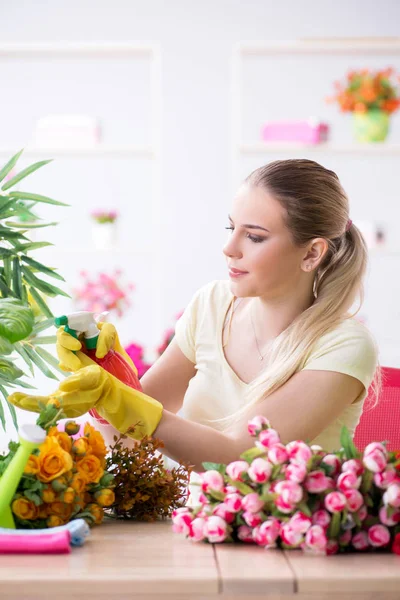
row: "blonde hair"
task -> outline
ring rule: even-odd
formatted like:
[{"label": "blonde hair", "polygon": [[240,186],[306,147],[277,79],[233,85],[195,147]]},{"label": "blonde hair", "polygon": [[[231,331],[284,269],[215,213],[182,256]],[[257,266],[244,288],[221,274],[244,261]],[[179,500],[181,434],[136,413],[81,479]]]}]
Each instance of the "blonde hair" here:
[{"label": "blonde hair", "polygon": [[[357,314],[363,300],[363,281],[367,266],[367,249],[365,241],[359,229],[349,221],[349,204],[347,196],[336,174],[313,161],[304,159],[292,159],[272,162],[253,171],[244,182],[250,186],[260,186],[271,194],[286,210],[285,221],[295,243],[300,246],[306,245],[315,238],[320,237],[328,240],[328,251],[316,271],[314,283],[314,300],[311,306],[301,313],[277,339],[264,369],[259,376],[248,385],[244,406],[232,415],[216,421],[224,422],[228,428],[243,416],[250,407],[274,392],[288,381],[290,377],[303,368],[313,346],[322,336],[334,328],[342,321]],[[378,368],[375,378],[375,395],[380,390],[380,373]],[[358,309],[350,316],[348,312],[358,297]]]}]

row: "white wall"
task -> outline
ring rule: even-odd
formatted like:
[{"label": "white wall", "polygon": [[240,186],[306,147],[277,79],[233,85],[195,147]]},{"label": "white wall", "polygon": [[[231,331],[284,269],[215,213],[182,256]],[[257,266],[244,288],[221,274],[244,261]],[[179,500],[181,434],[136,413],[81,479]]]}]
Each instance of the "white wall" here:
[{"label": "white wall", "polygon": [[[146,344],[145,323],[156,321],[160,337],[177,312],[184,307],[195,290],[206,281],[227,276],[221,250],[225,237],[224,227],[233,189],[232,182],[238,180],[255,167],[276,157],[262,156],[244,161],[240,173],[231,173],[231,61],[233,45],[240,41],[285,40],[313,37],[395,36],[398,32],[400,5],[397,0],[332,2],[328,0],[273,2],[269,0],[204,0],[200,2],[177,0],[113,0],[61,0],[50,2],[39,0],[15,0],[1,6],[2,42],[139,41],[160,43],[162,55],[162,164],[161,229],[156,249],[161,262],[157,292],[163,301],[159,315],[152,315],[144,298],[154,290],[142,286],[121,332],[124,342],[136,337]],[[320,161],[336,169],[354,200],[353,218],[371,218],[392,224],[391,236],[397,235],[395,224],[399,219],[398,199],[397,160],[380,158],[370,162],[321,156]],[[132,187],[143,175],[143,171],[132,163],[124,162],[113,166],[113,178],[109,182],[104,175],[106,165],[73,160],[70,172],[64,164],[48,167],[37,181],[37,191],[44,193],[50,189],[55,197],[68,202],[78,188],[82,190],[79,201],[86,212],[95,204],[99,185],[102,193],[123,195],[125,188],[116,186],[122,167]],[[7,67],[0,62],[3,86],[20,85],[21,91],[14,95],[7,121],[17,130],[17,123],[33,106],[41,88],[27,63]],[[315,94],[322,99],[332,91],[326,88],[327,79],[317,83],[325,71],[324,61],[318,60],[314,64],[316,88],[299,88],[299,104],[304,112],[308,105],[315,107]],[[268,61],[254,71],[248,99],[270,98]],[[377,267],[376,290],[383,284],[388,286],[384,296],[387,301],[392,294],[398,259]],[[126,88],[118,90],[118,94],[126,94],[126,107],[135,93],[134,82],[146,77],[132,66],[131,79],[125,79]],[[320,116],[328,117],[346,136],[345,118],[321,103]],[[137,223],[140,206],[125,201],[124,232],[128,222]],[[80,260],[72,253],[67,263],[61,264],[60,270],[68,275]],[[252,137],[257,133],[257,125],[247,113],[247,130]],[[346,71],[347,64],[342,59],[331,67],[340,74]],[[110,84],[107,90],[110,106],[115,101],[116,87]],[[374,327],[379,336],[388,322],[377,319]],[[144,135],[139,122],[132,122],[132,135]],[[126,135],[120,119],[113,133],[117,136]],[[143,265],[138,263],[129,272],[132,280]],[[53,384],[40,380],[41,391],[50,390]],[[11,141],[8,135],[4,124],[2,145]],[[265,119],[273,113],[273,106],[267,105]],[[23,128],[16,143],[24,145]],[[107,97],[102,99],[103,110],[107,112]],[[57,73],[58,66],[47,67]],[[258,101],[258,115],[263,118]],[[49,69],[47,83],[52,80]]]}]

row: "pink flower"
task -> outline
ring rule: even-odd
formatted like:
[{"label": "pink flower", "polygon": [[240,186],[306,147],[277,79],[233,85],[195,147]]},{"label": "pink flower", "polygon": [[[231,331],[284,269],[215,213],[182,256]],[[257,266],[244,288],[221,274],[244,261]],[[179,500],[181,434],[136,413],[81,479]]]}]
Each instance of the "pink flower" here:
[{"label": "pink flower", "polygon": [[378,443],[373,443],[368,445],[364,451],[363,462],[364,466],[371,471],[375,473],[383,471],[386,467],[387,463],[387,453],[386,449],[382,444]]},{"label": "pink flower", "polygon": [[301,543],[303,543],[304,539],[304,535],[302,532],[295,529],[291,526],[289,521],[282,526],[280,533],[281,538],[283,542],[287,545],[294,547],[299,547]]},{"label": "pink flower", "polygon": [[392,482],[388,487],[383,495],[383,501],[385,505],[388,505],[396,508],[400,507],[400,483],[396,482]]},{"label": "pink flower", "polygon": [[287,480],[296,482],[297,483],[301,483],[305,478],[307,474],[307,468],[305,464],[301,463],[291,463],[287,465],[285,472],[285,476]]},{"label": "pink flower", "polygon": [[312,518],[312,523],[316,525],[319,525],[324,528],[324,529],[328,527],[331,521],[331,517],[327,511],[323,509],[320,509],[313,513]]},{"label": "pink flower", "polygon": [[235,518],[235,514],[229,511],[227,507],[224,503],[221,503],[214,507],[212,513],[217,516],[221,517],[223,519],[229,524],[233,522]]},{"label": "pink flower", "polygon": [[359,510],[364,503],[364,500],[362,495],[358,490],[354,489],[349,489],[342,491],[347,500],[347,506],[350,512],[355,512]]},{"label": "pink flower", "polygon": [[309,493],[320,493],[332,487],[332,483],[331,479],[327,477],[324,471],[320,470],[316,470],[310,472],[307,477],[305,483],[305,487]]},{"label": "pink flower", "polygon": [[345,495],[340,492],[335,491],[328,493],[324,500],[324,504],[326,508],[329,512],[334,513],[343,511],[347,504],[347,500]]},{"label": "pink flower", "polygon": [[264,516],[262,512],[254,513],[247,511],[246,511],[242,513],[242,517],[248,526],[253,528],[259,525],[264,520]]},{"label": "pink flower", "polygon": [[333,539],[329,539],[327,543],[326,550],[326,555],[333,555],[338,553],[339,549],[339,545],[337,541]]},{"label": "pink flower", "polygon": [[264,501],[259,497],[257,493],[249,493],[242,498],[242,508],[244,511],[248,511],[253,513],[257,513],[263,509],[264,505]]},{"label": "pink flower", "polygon": [[272,464],[276,465],[278,464],[282,464],[288,460],[288,456],[285,445],[278,443],[271,446],[268,451],[268,458]]},{"label": "pink flower", "polygon": [[361,522],[365,520],[367,518],[368,514],[368,510],[366,506],[364,505],[358,510],[357,515]]},{"label": "pink flower", "polygon": [[255,444],[259,448],[263,450],[268,449],[275,444],[280,443],[280,438],[278,432],[271,428],[261,431]]},{"label": "pink flower", "polygon": [[224,503],[226,507],[229,512],[235,513],[239,512],[242,508],[242,497],[239,493],[235,492],[233,493],[229,493],[225,496]]},{"label": "pink flower", "polygon": [[362,475],[364,471],[364,467],[360,459],[349,459],[343,463],[341,468],[342,472],[346,472],[350,471],[355,473],[358,476]]},{"label": "pink flower", "polygon": [[367,550],[370,546],[367,532],[365,531],[361,531],[355,534],[354,534],[352,538],[351,543],[355,549],[360,551]]},{"label": "pink flower", "polygon": [[274,487],[274,492],[278,494],[278,496],[275,500],[275,504],[278,509],[283,513],[288,514],[292,512],[295,508],[297,503],[300,502],[303,496],[303,491],[301,486],[295,482],[286,480],[278,481]]},{"label": "pink flower", "polygon": [[183,507],[175,510],[172,515],[173,527],[173,531],[176,533],[182,533],[189,536],[190,532],[191,524],[193,520],[193,515],[189,509]]},{"label": "pink flower", "polygon": [[211,516],[206,519],[203,531],[205,536],[210,543],[219,543],[224,541],[228,536],[228,526],[226,522],[221,517],[217,516]]},{"label": "pink flower", "polygon": [[249,464],[243,460],[235,461],[227,465],[226,470],[227,475],[234,481],[242,481],[243,475],[247,472],[249,468]]},{"label": "pink flower", "polygon": [[339,538],[339,544],[342,546],[346,546],[350,543],[352,538],[352,534],[351,529],[348,529],[348,530],[341,534]]},{"label": "pink flower", "polygon": [[243,542],[248,543],[254,543],[254,540],[252,534],[252,528],[245,525],[240,525],[237,531],[237,533],[238,539]]},{"label": "pink flower", "polygon": [[255,417],[248,422],[248,431],[251,436],[256,437],[263,429],[268,428],[270,427],[270,423],[266,417],[260,415]]},{"label": "pink flower", "polygon": [[205,535],[204,530],[206,521],[205,518],[197,517],[192,521],[189,534],[189,538],[193,540],[194,541],[202,541],[205,537]]},{"label": "pink flower", "polygon": [[394,510],[389,517],[387,506],[382,506],[379,511],[379,516],[380,520],[384,525],[388,526],[392,526],[396,525],[400,523],[400,510]]},{"label": "pink flower", "polygon": [[281,527],[280,522],[277,518],[273,517],[269,517],[268,519],[258,526],[253,529],[253,538],[256,543],[261,546],[268,548],[274,547],[277,539],[279,535]]},{"label": "pink flower", "polygon": [[223,491],[224,487],[224,480],[222,474],[215,470],[210,470],[204,472],[200,474],[201,480],[201,487],[202,491],[207,492],[211,489],[217,491]]},{"label": "pink flower", "polygon": [[324,530],[321,526],[317,525],[312,525],[308,530],[305,536],[305,548],[312,551],[316,553],[326,553],[326,548],[328,541],[327,537]]},{"label": "pink flower", "polygon": [[301,511],[297,511],[291,518],[289,522],[290,526],[293,530],[301,533],[305,533],[309,528],[312,524],[311,518],[306,515]]},{"label": "pink flower", "polygon": [[330,470],[329,475],[333,476],[337,475],[340,471],[341,467],[341,463],[339,458],[336,455],[332,454],[328,454],[323,457],[322,462],[323,463],[331,467],[331,472]]},{"label": "pink flower", "polygon": [[368,531],[368,540],[370,544],[374,547],[382,547],[388,545],[390,541],[390,534],[388,528],[383,525],[377,524],[370,527]]},{"label": "pink flower", "polygon": [[288,453],[289,458],[291,462],[294,462],[306,464],[312,456],[312,452],[310,448],[307,444],[302,441],[292,441],[286,445],[286,449]]},{"label": "pink flower", "polygon": [[361,476],[357,477],[355,473],[351,471],[346,472],[342,473],[338,476],[336,483],[337,489],[341,491],[345,491],[347,489],[358,489],[361,484]]},{"label": "pink flower", "polygon": [[387,489],[388,486],[395,481],[397,476],[396,471],[394,465],[389,464],[384,471],[374,474],[374,482],[376,486],[382,489]]},{"label": "pink flower", "polygon": [[249,478],[253,481],[259,483],[264,483],[268,481],[271,475],[272,469],[272,464],[268,461],[260,457],[253,460],[249,468],[248,473]]},{"label": "pink flower", "polygon": [[199,503],[203,505],[205,505],[209,504],[209,500],[203,492],[200,492],[199,497]]}]

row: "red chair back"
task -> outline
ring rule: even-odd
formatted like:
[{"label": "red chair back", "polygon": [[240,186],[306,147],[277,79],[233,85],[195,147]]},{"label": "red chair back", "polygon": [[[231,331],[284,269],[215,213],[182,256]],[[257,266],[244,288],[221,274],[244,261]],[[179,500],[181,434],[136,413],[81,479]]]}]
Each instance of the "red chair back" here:
[{"label": "red chair back", "polygon": [[369,404],[368,399],[366,399],[363,412],[354,435],[354,442],[358,450],[362,451],[371,441],[388,441],[387,449],[391,451],[396,450],[400,450],[400,369],[386,367],[382,367],[382,390],[377,405],[373,408],[369,408]]}]

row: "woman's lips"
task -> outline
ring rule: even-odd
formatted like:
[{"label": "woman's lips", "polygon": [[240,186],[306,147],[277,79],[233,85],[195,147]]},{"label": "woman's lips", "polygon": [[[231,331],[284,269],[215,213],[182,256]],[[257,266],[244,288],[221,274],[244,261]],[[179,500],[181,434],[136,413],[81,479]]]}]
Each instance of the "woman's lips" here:
[{"label": "woman's lips", "polygon": [[229,276],[232,278],[239,278],[249,273],[247,272],[232,268],[229,268]]}]

